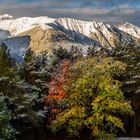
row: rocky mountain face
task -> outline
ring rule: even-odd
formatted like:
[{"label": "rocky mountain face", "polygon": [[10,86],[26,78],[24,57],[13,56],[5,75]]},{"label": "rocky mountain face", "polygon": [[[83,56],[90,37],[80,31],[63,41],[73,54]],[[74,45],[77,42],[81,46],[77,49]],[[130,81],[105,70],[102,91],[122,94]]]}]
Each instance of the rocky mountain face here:
[{"label": "rocky mountain face", "polygon": [[124,23],[120,23],[115,26],[117,27],[121,30],[137,38],[140,38],[140,28],[139,28],[136,26],[130,23],[126,23],[128,22]]},{"label": "rocky mountain face", "polygon": [[77,46],[83,49],[85,53],[88,47],[95,47],[95,50],[99,50],[100,48],[104,48],[108,50],[113,50],[117,46],[128,46],[132,44],[138,45],[140,37],[140,28],[137,27],[129,23],[119,24],[114,26],[102,22],[86,21],[79,20],[67,18],[59,18],[39,17],[32,18],[30,17],[15,18],[7,14],[3,15],[0,15],[0,43],[4,43],[7,47],[11,55],[15,58],[19,60],[24,58],[26,52],[29,48],[37,54],[46,51],[51,53],[52,48],[59,46],[65,47],[69,49],[72,45]]}]

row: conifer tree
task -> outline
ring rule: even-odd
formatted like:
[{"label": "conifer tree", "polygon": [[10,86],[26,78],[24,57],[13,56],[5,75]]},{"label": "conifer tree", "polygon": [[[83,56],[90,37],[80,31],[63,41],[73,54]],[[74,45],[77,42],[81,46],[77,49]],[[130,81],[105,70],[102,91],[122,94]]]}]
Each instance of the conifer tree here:
[{"label": "conifer tree", "polygon": [[11,116],[11,112],[9,111],[5,102],[5,97],[1,95],[0,96],[0,139],[9,140],[15,140],[15,132],[16,132],[14,128],[10,125]]}]

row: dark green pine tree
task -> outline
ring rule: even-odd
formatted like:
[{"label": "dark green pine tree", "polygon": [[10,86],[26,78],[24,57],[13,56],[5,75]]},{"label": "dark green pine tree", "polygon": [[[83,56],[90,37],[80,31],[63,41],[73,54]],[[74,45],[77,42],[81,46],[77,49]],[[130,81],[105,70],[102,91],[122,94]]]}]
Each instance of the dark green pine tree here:
[{"label": "dark green pine tree", "polygon": [[[28,122],[31,126],[39,125],[38,124],[38,120],[40,116],[40,112],[33,109],[33,106],[35,102],[38,97],[40,90],[39,88],[34,85],[32,85],[23,79],[21,79],[20,73],[18,68],[16,67],[16,63],[11,59],[9,53],[8,55],[6,47],[0,47],[0,67],[1,65],[0,72],[0,92],[3,96],[7,98],[7,106],[10,111],[11,111],[12,115],[12,116],[10,119],[11,124],[18,129],[19,132],[22,128],[21,126]],[[17,124],[20,120],[21,124],[20,129],[17,125]]]},{"label": "dark green pine tree", "polygon": [[27,83],[38,89],[38,93],[36,99],[35,99],[33,104],[31,108],[37,112],[38,112],[38,117],[40,121],[41,119],[41,123],[43,123],[45,129],[46,127],[48,112],[48,106],[47,108],[44,104],[44,96],[48,95],[48,85],[51,79],[51,75],[53,71],[53,66],[51,65],[51,61],[48,57],[47,53],[46,52],[39,54],[41,55],[35,55],[30,49],[26,55],[24,63],[20,70],[20,75],[22,80],[23,78],[26,82]]},{"label": "dark green pine tree", "polygon": [[39,55],[35,55],[30,49],[26,55],[24,63],[20,70],[20,74],[22,79],[23,79],[28,83],[32,85],[37,87],[39,90],[39,98],[43,97],[42,96],[47,94],[48,81],[49,83],[51,76],[51,75],[53,68],[51,64],[51,63],[48,58],[47,53],[43,53]]},{"label": "dark green pine tree", "polygon": [[12,77],[13,73],[15,71],[14,68],[16,68],[12,66],[14,66],[14,61],[8,56],[10,56],[8,50],[7,52],[7,48],[5,44],[2,44],[0,47],[0,77],[1,77],[5,76]]},{"label": "dark green pine tree", "polygon": [[15,138],[15,130],[10,124],[11,117],[11,113],[8,109],[5,102],[5,97],[1,95],[0,98],[0,139],[9,140],[14,140]]},{"label": "dark green pine tree", "polygon": [[112,56],[116,59],[126,63],[127,64],[127,68],[126,71],[123,76],[122,75],[120,80],[124,83],[123,84],[122,88],[125,95],[131,101],[135,114],[132,121],[132,117],[127,123],[127,127],[130,129],[128,131],[134,132],[136,133],[140,126],[140,111],[139,107],[140,93],[140,58],[140,46],[132,44],[131,44],[126,47],[118,46],[114,52],[114,56]]}]

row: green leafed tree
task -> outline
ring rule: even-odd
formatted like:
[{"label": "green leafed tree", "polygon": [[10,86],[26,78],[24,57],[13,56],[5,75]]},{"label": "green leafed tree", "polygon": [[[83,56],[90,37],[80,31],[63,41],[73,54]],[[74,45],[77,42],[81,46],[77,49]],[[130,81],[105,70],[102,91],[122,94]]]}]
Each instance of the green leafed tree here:
[{"label": "green leafed tree", "polygon": [[132,108],[129,102],[125,98],[120,88],[121,84],[116,78],[123,74],[125,70],[126,66],[125,64],[119,61],[115,61],[111,58],[106,58],[97,57],[93,58],[83,58],[82,60],[78,60],[71,68],[68,74],[65,79],[66,79],[64,86],[65,93],[67,98],[65,99],[67,108],[60,113],[57,117],[52,123],[52,130],[55,132],[61,129],[65,129],[69,134],[78,136],[83,128],[88,128],[91,132],[94,137],[101,139],[105,137],[109,139],[115,136],[116,132],[120,129],[124,132],[124,125],[122,117],[125,115],[132,115],[133,113]]}]

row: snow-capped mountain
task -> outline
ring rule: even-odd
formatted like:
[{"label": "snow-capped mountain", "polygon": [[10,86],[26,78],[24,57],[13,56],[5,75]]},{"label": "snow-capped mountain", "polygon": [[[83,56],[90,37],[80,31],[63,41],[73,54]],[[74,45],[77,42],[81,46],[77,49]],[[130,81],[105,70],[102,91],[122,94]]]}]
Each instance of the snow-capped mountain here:
[{"label": "snow-capped mountain", "polygon": [[2,14],[1,16],[0,14],[0,20],[9,19],[14,19],[14,17],[10,15],[6,14]]},{"label": "snow-capped mountain", "polygon": [[69,48],[73,45],[80,47],[85,51],[86,51],[88,47],[92,46],[96,49],[98,49],[102,47],[110,50],[117,46],[126,46],[132,43],[139,43],[140,35],[140,28],[128,23],[126,23],[119,25],[115,26],[107,24],[102,22],[88,21],[84,21],[75,19],[67,18],[50,18],[45,16],[41,17],[37,17],[33,18],[29,17],[14,18],[14,17],[7,14],[3,15],[0,15],[0,42],[5,44],[8,48],[11,55],[16,58],[22,58],[25,56],[26,50],[30,47],[35,53],[39,53],[45,51],[51,52],[49,51],[51,51],[53,47],[61,46],[64,47]]},{"label": "snow-capped mountain", "polygon": [[126,22],[127,23],[121,23],[117,24],[117,26],[115,27],[117,27],[121,30],[128,33],[129,34],[135,37],[140,38],[140,28],[139,28],[136,26],[130,23]]}]

